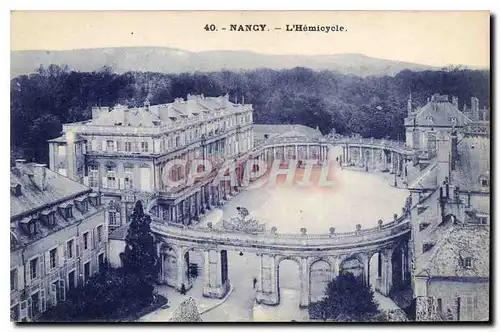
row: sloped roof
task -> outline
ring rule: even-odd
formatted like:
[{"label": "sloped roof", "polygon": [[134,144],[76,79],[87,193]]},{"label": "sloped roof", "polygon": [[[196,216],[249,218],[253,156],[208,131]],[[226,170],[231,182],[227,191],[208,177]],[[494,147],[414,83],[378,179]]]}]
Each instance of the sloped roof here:
[{"label": "sloped roof", "polygon": [[129,125],[135,127],[153,127],[157,126],[152,122],[159,122],[159,126],[162,124],[161,120],[156,116],[142,108],[129,109],[123,108],[118,108],[106,113],[102,113],[98,118],[90,121],[89,125],[110,126],[114,126],[118,124],[124,125],[125,121],[126,111],[128,112],[127,119]]},{"label": "sloped roof", "polygon": [[482,191],[489,192],[489,188],[481,188],[480,178],[482,177],[490,179],[490,139],[486,137],[479,137],[464,137],[458,144],[458,158],[456,171],[453,174],[453,178],[461,188],[461,190]]},{"label": "sloped roof", "polygon": [[20,183],[21,187],[22,195],[18,196],[11,194],[10,199],[10,214],[11,218],[29,211],[35,210],[47,205],[49,205],[64,199],[90,190],[90,188],[83,185],[57,173],[47,168],[46,169],[46,179],[47,187],[43,191],[38,188],[32,180],[34,167],[33,164],[21,164],[20,168],[12,167],[10,174],[11,185]]},{"label": "sloped roof", "polygon": [[[490,274],[489,268],[490,242],[489,226],[479,225],[467,225],[453,224],[451,221],[446,231],[441,230],[441,239],[435,244],[433,248],[419,257],[419,261],[426,261],[416,274],[420,276],[439,277],[484,277],[488,278]],[[467,256],[472,258],[472,268],[468,268],[464,267],[461,260]]]},{"label": "sloped roof", "polygon": [[268,135],[268,138],[274,137],[280,135],[290,137],[294,135],[306,137],[311,139],[321,137],[321,133],[319,130],[302,125],[284,125],[278,124],[274,125],[258,124],[254,124],[253,128],[254,134],[254,138],[259,139],[265,139],[265,135]]},{"label": "sloped roof", "polygon": [[[417,126],[436,126],[453,127],[451,126],[460,127],[472,121],[451,103],[447,99],[446,95],[445,98],[439,98],[435,101],[431,101],[421,108],[416,111],[415,122]],[[410,117],[405,120],[405,124],[411,125],[414,119]],[[452,122],[452,118],[456,118],[456,123]]]},{"label": "sloped roof", "polygon": [[416,167],[411,168],[409,167],[408,171],[408,188],[413,189],[428,189],[437,187],[437,164],[435,160],[421,171],[417,171]]}]

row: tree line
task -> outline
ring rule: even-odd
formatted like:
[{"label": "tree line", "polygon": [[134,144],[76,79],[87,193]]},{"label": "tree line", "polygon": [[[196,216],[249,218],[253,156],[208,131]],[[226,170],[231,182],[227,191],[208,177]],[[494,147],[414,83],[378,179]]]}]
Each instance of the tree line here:
[{"label": "tree line", "polygon": [[435,71],[414,72],[409,70],[402,71],[395,76],[361,77],[326,70],[320,71],[300,67],[283,70],[260,69],[236,72],[237,71],[200,72],[176,74],[167,74],[151,72],[129,72],[117,75],[110,67],[93,72],[77,72],[65,67],[53,65],[46,68],[40,67],[36,73],[16,77],[11,80],[11,158],[22,158],[46,163],[48,159],[48,146],[46,140],[60,136],[62,123],[81,121],[91,118],[91,106],[112,106],[118,103],[130,106],[141,106],[147,98],[151,104],[168,103],[179,97],[186,97],[187,93],[217,96],[228,93],[232,102],[243,102],[254,105],[254,123],[277,124],[301,124],[320,129],[324,135],[334,130],[342,135],[356,133],[365,137],[403,139],[404,135],[403,120],[405,116],[408,94],[412,94],[414,106],[423,106],[430,95],[434,93],[458,96],[461,110],[465,101],[469,106],[472,95],[479,98],[481,107],[489,107],[490,71],[482,71],[452,68]]}]

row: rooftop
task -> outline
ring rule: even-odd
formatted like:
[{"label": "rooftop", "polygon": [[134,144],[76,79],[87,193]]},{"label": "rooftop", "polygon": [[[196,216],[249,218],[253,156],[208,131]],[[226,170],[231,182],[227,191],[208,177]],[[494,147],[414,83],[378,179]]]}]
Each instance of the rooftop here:
[{"label": "rooftop", "polygon": [[[490,274],[489,267],[490,245],[490,237],[489,226],[479,225],[463,225],[449,220],[440,228],[440,238],[433,248],[421,255],[418,259],[416,276],[441,277],[456,277],[460,278],[475,277],[483,277],[488,278]],[[471,267],[465,267],[463,261],[467,258],[473,259]]]},{"label": "rooftop", "polygon": [[448,96],[436,94],[426,105],[416,110],[416,114],[413,116],[405,119],[405,125],[430,126],[443,127],[460,127],[473,121],[470,119],[454,105],[448,100]]},{"label": "rooftop", "polygon": [[183,119],[188,119],[200,116],[206,116],[218,111],[222,111],[237,112],[247,110],[250,105],[237,104],[230,102],[228,96],[210,97],[192,95],[188,95],[187,100],[181,98],[177,98],[171,103],[156,105],[150,105],[146,103],[145,107],[134,108],[130,108],[121,105],[117,105],[111,109],[100,107],[93,108],[93,119],[85,123],[85,125],[94,126],[114,126],[137,127],[159,127],[175,123]]},{"label": "rooftop", "polygon": [[57,203],[74,196],[90,191],[90,188],[61,175],[45,167],[46,177],[46,189],[41,191],[34,181],[34,163],[28,163],[24,164],[19,164],[15,167],[11,168],[10,177],[11,186],[21,185],[21,195],[17,196],[11,193],[10,200],[10,214],[11,218],[21,215],[25,213],[33,212],[45,206]]},{"label": "rooftop", "polygon": [[291,137],[295,137],[299,136],[308,138],[312,139],[314,138],[318,138],[322,136],[320,130],[316,129],[302,125],[292,124],[283,125],[283,124],[270,125],[266,124],[254,124],[253,129],[255,139],[265,139],[265,135],[268,135],[268,138],[278,136]]}]

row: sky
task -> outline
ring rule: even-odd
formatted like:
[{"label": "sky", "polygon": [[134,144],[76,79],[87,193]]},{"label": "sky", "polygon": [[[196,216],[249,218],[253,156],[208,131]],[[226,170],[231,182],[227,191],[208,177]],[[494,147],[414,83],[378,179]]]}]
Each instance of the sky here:
[{"label": "sky", "polygon": [[[434,66],[461,65],[476,67],[489,67],[490,57],[490,15],[488,11],[405,11],[245,11],[53,11],[13,11],[11,15],[11,50],[65,50],[91,48],[134,46],[165,46],[194,52],[222,50],[245,50],[268,54],[321,54],[360,53],[371,57],[410,62]],[[287,24],[343,26],[344,32],[286,32]],[[239,32],[230,32],[230,24],[265,24],[265,31]],[[205,26],[215,24],[218,31],[205,31]]]}]

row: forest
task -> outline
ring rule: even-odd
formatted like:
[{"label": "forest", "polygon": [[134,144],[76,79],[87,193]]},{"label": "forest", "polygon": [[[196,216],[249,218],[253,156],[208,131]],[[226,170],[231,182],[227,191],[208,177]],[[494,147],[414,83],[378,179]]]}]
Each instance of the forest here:
[{"label": "forest", "polygon": [[341,74],[331,71],[318,71],[300,67],[283,70],[259,69],[244,71],[199,72],[176,74],[166,74],[150,72],[131,72],[117,74],[107,67],[95,72],[77,72],[65,67],[52,65],[46,68],[40,67],[36,73],[16,77],[11,80],[11,159],[21,158],[42,163],[48,163],[48,144],[46,140],[57,137],[61,134],[62,124],[90,119],[92,106],[112,106],[118,103],[131,106],[141,106],[147,98],[151,104],[168,103],[179,97],[186,98],[188,93],[209,96],[218,96],[228,93],[231,101],[252,104],[254,109],[254,122],[260,124],[300,124],[319,128],[324,135],[333,131],[345,135],[356,133],[364,137],[404,139],[404,120],[408,96],[411,92],[414,107],[423,106],[433,93],[457,96],[461,110],[465,102],[470,107],[470,97],[475,96],[480,100],[480,107],[489,107],[490,85],[490,72],[455,68],[416,72],[408,70],[401,71],[395,76],[374,76],[362,77]]}]

